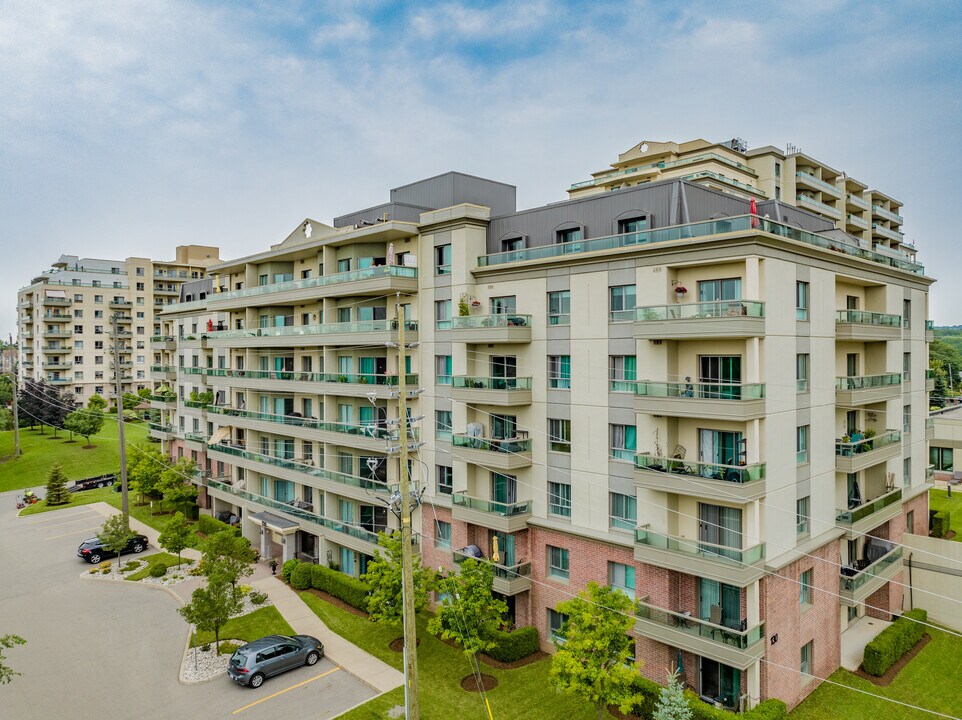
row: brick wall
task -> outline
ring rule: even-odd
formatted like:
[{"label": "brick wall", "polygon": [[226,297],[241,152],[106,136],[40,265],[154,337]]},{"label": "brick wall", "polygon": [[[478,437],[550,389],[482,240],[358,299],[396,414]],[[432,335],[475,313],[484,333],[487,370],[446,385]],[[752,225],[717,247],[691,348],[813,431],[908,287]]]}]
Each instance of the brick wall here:
[{"label": "brick wall", "polygon": [[[906,515],[909,511],[913,512],[913,526],[911,530],[905,530],[914,534],[928,536],[928,527],[929,501],[928,492],[924,492],[903,504],[903,514]],[[904,521],[902,527],[906,527]]]}]

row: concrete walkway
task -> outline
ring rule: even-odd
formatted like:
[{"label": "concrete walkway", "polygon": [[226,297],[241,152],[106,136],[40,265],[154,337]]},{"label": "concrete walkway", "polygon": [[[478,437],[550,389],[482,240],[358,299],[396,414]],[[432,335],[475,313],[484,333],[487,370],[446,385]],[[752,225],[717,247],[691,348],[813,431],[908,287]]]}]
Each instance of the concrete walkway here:
[{"label": "concrete walkway", "polygon": [[859,668],[863,660],[865,647],[870,642],[887,627],[892,624],[891,622],[874,618],[863,616],[845,630],[841,636],[841,666],[853,672]]}]

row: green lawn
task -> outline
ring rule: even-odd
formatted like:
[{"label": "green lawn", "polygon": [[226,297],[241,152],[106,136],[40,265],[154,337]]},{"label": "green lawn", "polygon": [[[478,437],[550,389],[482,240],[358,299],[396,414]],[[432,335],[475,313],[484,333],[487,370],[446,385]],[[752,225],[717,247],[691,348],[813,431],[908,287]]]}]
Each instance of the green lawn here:
[{"label": "green lawn", "polygon": [[[273,606],[267,606],[228,621],[220,631],[220,640],[235,639],[249,642],[271,634],[290,635],[296,634],[294,630]],[[201,644],[214,642],[214,634],[210,632],[199,632],[194,635],[196,643]]]},{"label": "green lawn", "polygon": [[[84,449],[85,441],[82,437],[74,436],[75,443],[67,442],[71,437],[66,431],[58,431],[56,440],[51,428],[45,428],[42,435],[38,429],[20,429],[21,457],[13,460],[14,443],[12,431],[0,432],[0,492],[30,487],[45,486],[52,465],[60,462],[68,479],[73,480],[114,472],[119,469],[119,446],[116,423],[109,416],[100,434],[91,438],[93,449]],[[128,445],[146,442],[147,428],[145,423],[125,425],[125,435]]]},{"label": "green lawn", "polygon": [[[150,569],[155,565],[162,564],[170,570],[170,568],[176,568],[178,564],[178,560],[177,556],[166,552],[161,552],[138,558],[138,559],[148,562],[147,566],[126,578],[128,581],[139,581],[149,576]],[[182,569],[185,573],[189,568],[187,560],[182,558]],[[120,563],[127,562],[123,558]]]},{"label": "green lawn", "polygon": [[789,720],[930,720],[936,715],[907,708],[885,700],[854,692],[850,688],[855,688],[886,698],[921,707],[951,717],[962,717],[962,685],[954,681],[956,669],[962,666],[962,639],[938,630],[929,629],[932,640],[896,677],[888,687],[879,687],[862,679],[843,669],[837,671],[829,678],[845,687],[840,687],[823,683],[789,715]]},{"label": "green lawn", "polygon": [[950,529],[956,531],[956,536],[952,539],[955,541],[962,541],[962,486],[953,491],[952,499],[947,498],[947,491],[942,489],[933,489],[929,491],[929,495],[930,509],[938,511],[945,510],[949,510],[951,514],[950,523]]},{"label": "green lawn", "polygon": [[[498,687],[488,693],[492,714],[499,720],[546,720],[560,718],[567,720],[595,720],[598,716],[593,706],[573,696],[558,693],[551,688],[548,677],[550,658],[513,670],[500,670],[481,664],[482,672],[498,679]],[[479,693],[463,691],[460,686],[461,679],[471,673],[469,662],[462,652],[445,644],[426,631],[427,618],[421,614],[418,618],[418,660],[420,683],[421,713],[426,720],[449,720],[453,718],[488,718]],[[396,668],[402,669],[402,654],[390,650],[388,644],[401,635],[400,629],[387,628],[333,606],[308,592],[299,595],[331,630]],[[340,716],[339,720],[380,720],[388,717],[387,710],[403,704],[403,688],[398,688]],[[606,719],[611,720],[612,716],[606,712]]]}]

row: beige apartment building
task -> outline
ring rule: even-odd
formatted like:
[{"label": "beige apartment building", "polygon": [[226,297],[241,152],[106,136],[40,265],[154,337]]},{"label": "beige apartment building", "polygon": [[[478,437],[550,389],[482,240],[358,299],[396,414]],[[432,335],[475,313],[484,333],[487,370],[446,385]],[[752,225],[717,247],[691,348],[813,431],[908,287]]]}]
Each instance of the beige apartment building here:
[{"label": "beige apartment building", "polygon": [[179,300],[181,286],[185,280],[202,277],[211,263],[220,260],[217,247],[188,245],[176,247],[174,260],[164,261],[133,257],[122,260],[106,260],[63,255],[46,271],[33,278],[30,284],[18,291],[19,368],[21,378],[42,379],[75,395],[79,403],[86,403],[95,393],[106,396],[113,393],[114,371],[112,317],[118,317],[117,341],[121,344],[120,367],[124,391],[134,391],[152,385],[149,370],[150,349],[148,340],[157,322],[156,313],[166,305]]},{"label": "beige apartment building", "polygon": [[[852,233],[840,218],[798,198],[814,191],[806,174],[847,191],[833,200],[836,211],[853,200],[896,214],[898,203],[797,152],[694,143],[641,143],[562,202],[518,212],[512,186],[452,172],[392,190],[390,202],[335,219],[332,227],[308,219],[269,251],[212,266],[210,290],[165,309],[155,344],[155,382],[173,385],[173,399],[155,399],[164,419],[153,430],[176,455],[192,452],[207,472],[200,503],[214,513],[234,516],[262,553],[284,558],[299,555],[359,576],[375,547],[377,530],[397,525],[388,505],[398,472],[397,402],[403,371],[418,448],[408,470],[422,489],[419,548],[426,565],[454,570],[465,555],[495,562],[495,590],[506,598],[514,623],[538,627],[546,650],[565,620],[554,608],[591,580],[612,584],[638,601],[634,649],[647,675],[663,682],[665,669],[676,665],[702,696],[732,709],[776,696],[793,706],[838,667],[846,630],[870,617],[890,617],[906,608],[900,539],[927,529],[928,278],[909,245],[866,228]],[[401,327],[412,348],[406,368],[397,367]],[[189,405],[193,389],[212,393],[197,408]],[[829,189],[813,198],[829,206]],[[885,228],[902,222],[880,217]]]}]

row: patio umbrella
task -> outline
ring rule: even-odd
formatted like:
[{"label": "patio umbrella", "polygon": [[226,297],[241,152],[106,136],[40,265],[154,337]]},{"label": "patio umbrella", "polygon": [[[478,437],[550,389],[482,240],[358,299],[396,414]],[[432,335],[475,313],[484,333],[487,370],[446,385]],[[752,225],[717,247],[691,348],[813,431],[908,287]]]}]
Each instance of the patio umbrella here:
[{"label": "patio umbrella", "polygon": [[749,211],[752,216],[751,221],[751,227],[755,228],[759,227],[760,223],[757,217],[758,215],[757,201],[753,196],[749,202]]}]

